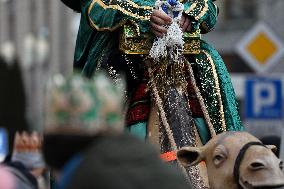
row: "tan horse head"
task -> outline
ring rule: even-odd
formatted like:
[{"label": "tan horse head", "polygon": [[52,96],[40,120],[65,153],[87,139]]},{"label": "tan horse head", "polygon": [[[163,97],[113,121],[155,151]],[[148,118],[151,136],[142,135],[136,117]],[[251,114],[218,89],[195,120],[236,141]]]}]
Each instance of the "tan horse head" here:
[{"label": "tan horse head", "polygon": [[185,166],[195,165],[202,161],[205,161],[207,168],[209,183],[211,189],[236,189],[241,188],[245,189],[268,188],[275,188],[284,186],[284,176],[281,170],[283,165],[282,161],[278,159],[272,151],[277,147],[269,145],[263,145],[258,139],[246,132],[227,132],[218,135],[210,140],[205,146],[199,148],[197,147],[185,147],[178,151],[177,155],[180,162]]}]

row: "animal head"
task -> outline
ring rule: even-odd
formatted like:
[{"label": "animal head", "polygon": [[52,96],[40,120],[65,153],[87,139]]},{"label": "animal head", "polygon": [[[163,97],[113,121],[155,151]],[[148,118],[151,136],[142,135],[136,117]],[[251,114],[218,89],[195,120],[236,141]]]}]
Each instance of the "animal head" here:
[{"label": "animal head", "polygon": [[245,189],[264,188],[272,188],[284,186],[284,176],[281,170],[283,165],[282,161],[278,159],[272,151],[277,148],[272,145],[263,145],[258,139],[246,132],[227,132],[218,135],[210,140],[205,146],[199,147],[184,147],[178,151],[177,156],[180,162],[185,166],[195,165],[202,161],[205,161],[207,168],[209,183],[211,189],[236,189],[241,188]]}]

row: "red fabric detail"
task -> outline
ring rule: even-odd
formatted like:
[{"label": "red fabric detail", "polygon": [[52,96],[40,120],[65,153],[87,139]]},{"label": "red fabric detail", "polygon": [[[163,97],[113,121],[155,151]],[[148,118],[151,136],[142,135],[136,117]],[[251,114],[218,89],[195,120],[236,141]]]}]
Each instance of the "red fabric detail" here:
[{"label": "red fabric detail", "polygon": [[144,73],[144,79],[136,86],[135,87],[132,92],[129,99],[129,108],[127,112],[127,117],[126,121],[128,126],[135,124],[139,122],[143,122],[148,120],[148,118],[150,111],[151,100],[149,91],[147,91],[147,83],[148,81],[145,77],[147,78],[147,72]]},{"label": "red fabric detail", "polygon": [[139,122],[147,121],[148,119],[149,114],[150,110],[150,102],[148,101],[146,102],[140,103],[134,106],[128,110],[127,117],[127,125],[129,126]]},{"label": "red fabric detail", "polygon": [[136,103],[134,102],[140,101],[144,99],[149,99],[150,97],[149,91],[147,91],[147,85],[148,84],[142,83],[132,92],[130,100],[130,104],[132,103]]},{"label": "red fabric detail", "polygon": [[169,151],[171,152],[167,152],[160,155],[161,159],[167,162],[172,161],[177,159],[176,154],[176,152],[174,151]]},{"label": "red fabric detail", "polygon": [[[148,74],[146,71],[144,74],[144,80],[139,84],[136,87],[132,92],[129,99],[129,108],[127,112],[127,117],[126,121],[128,126],[141,122],[148,121],[148,117],[150,112],[150,104],[151,100],[150,96],[150,92],[147,88]],[[189,81],[188,83],[188,91],[189,105],[192,112],[192,116],[195,117],[204,117],[199,101],[197,98],[195,91],[191,83]]]},{"label": "red fabric detail", "polygon": [[191,83],[189,81],[188,84],[188,94],[190,109],[192,112],[192,116],[195,117],[202,117],[204,116],[198,99],[196,95],[195,91]]}]

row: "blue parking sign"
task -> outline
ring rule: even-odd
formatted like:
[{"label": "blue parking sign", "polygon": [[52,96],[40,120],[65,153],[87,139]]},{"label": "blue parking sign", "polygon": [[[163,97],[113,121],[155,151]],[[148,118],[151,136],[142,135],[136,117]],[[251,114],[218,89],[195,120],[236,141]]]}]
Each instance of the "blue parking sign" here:
[{"label": "blue parking sign", "polygon": [[1,128],[0,129],[0,162],[2,162],[4,160],[8,153],[8,134],[6,130],[7,129]]},{"label": "blue parking sign", "polygon": [[251,78],[246,81],[246,96],[245,100],[246,106],[245,104],[246,119],[282,119],[282,114],[283,116],[282,109],[283,111],[282,102],[282,84],[280,79],[261,77]]}]

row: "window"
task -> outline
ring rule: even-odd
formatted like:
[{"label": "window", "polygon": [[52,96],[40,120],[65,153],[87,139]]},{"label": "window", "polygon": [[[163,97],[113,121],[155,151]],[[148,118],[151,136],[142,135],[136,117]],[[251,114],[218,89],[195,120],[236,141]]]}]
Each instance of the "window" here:
[{"label": "window", "polygon": [[225,6],[225,15],[226,19],[234,20],[237,19],[254,19],[256,16],[256,9],[257,7],[255,5],[255,0],[224,0]]},{"label": "window", "polygon": [[219,7],[220,13],[218,17],[218,24],[216,27],[217,30],[233,30],[250,27],[256,20],[257,18],[258,9],[259,7],[257,3],[258,0],[217,0],[215,4]]}]

